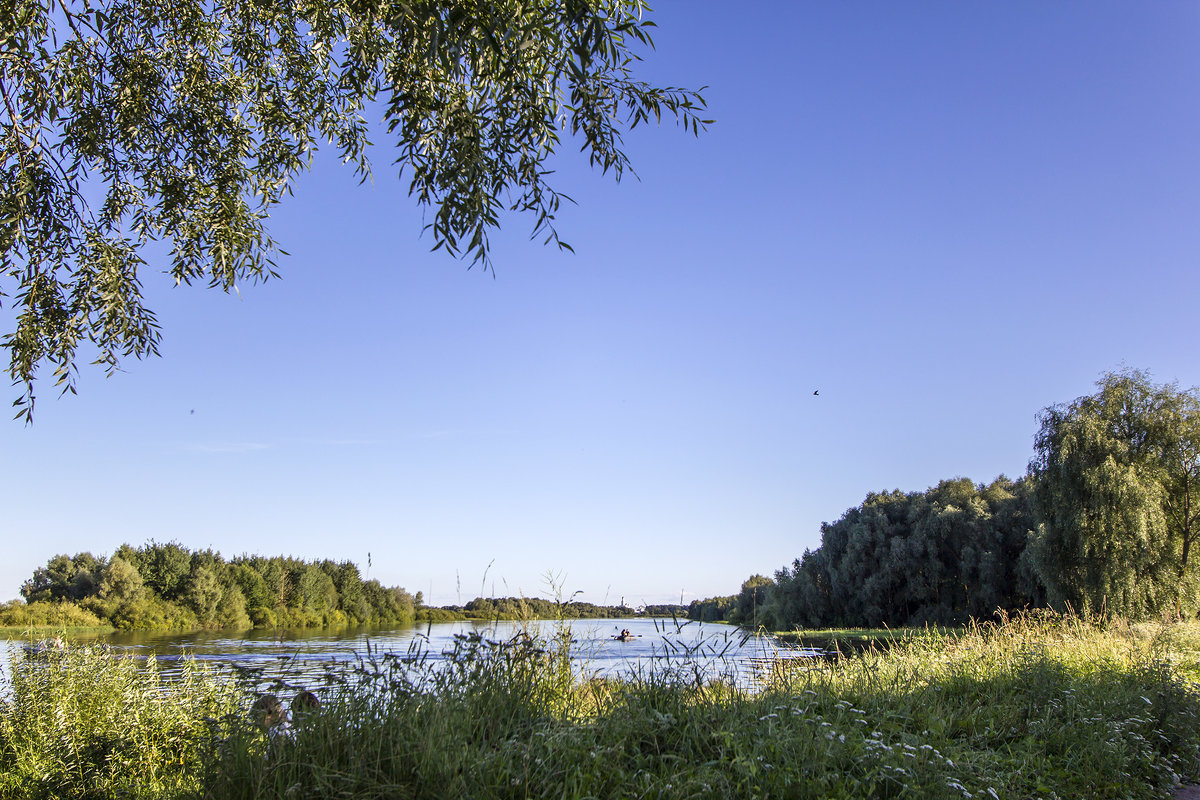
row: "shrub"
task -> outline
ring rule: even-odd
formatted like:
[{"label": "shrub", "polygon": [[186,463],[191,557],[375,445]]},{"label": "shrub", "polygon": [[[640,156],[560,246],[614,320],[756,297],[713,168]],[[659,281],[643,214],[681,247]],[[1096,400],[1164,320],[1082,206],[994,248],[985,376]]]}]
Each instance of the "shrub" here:
[{"label": "shrub", "polygon": [[28,604],[18,601],[13,601],[0,608],[0,626],[11,627],[103,627],[105,623],[95,614],[69,601],[36,601]]}]

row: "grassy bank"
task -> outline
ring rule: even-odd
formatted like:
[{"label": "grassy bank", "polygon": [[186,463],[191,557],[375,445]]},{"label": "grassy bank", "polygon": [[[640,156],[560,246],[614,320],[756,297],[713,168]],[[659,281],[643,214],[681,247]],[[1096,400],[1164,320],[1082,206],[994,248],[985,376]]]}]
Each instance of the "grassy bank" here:
[{"label": "grassy bank", "polygon": [[928,628],[850,628],[810,629],[794,631],[781,631],[770,634],[783,643],[806,645],[830,642],[840,642],[854,645],[878,643],[884,643],[929,637],[942,637],[956,633],[960,629],[926,627]]},{"label": "grassy bank", "polygon": [[25,639],[30,640],[43,638],[47,636],[89,633],[111,633],[116,629],[111,626],[76,626],[43,625],[39,626],[0,626],[0,639]]},{"label": "grassy bank", "polygon": [[1163,798],[1179,780],[1200,775],[1200,631],[1194,627],[1091,627],[1072,620],[1029,619],[900,642],[835,662],[782,662],[758,693],[697,681],[687,665],[678,662],[628,680],[579,680],[571,674],[564,639],[496,644],[464,638],[446,669],[385,655],[340,674],[337,684],[319,689],[324,705],[285,735],[265,736],[244,711],[251,698],[235,696],[194,666],[187,681],[172,688],[92,649],[70,650],[62,659],[19,670],[0,727],[0,791],[4,797],[102,797],[115,796],[245,798],[299,797],[524,798],[644,797],[931,798]]}]

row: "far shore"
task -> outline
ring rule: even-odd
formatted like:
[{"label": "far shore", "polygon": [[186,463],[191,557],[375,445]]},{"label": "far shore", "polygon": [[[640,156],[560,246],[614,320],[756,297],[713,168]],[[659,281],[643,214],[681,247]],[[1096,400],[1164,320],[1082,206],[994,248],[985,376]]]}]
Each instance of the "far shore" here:
[{"label": "far shore", "polygon": [[13,638],[31,635],[86,633],[106,633],[115,632],[115,628],[111,626],[72,626],[38,625],[36,626],[0,626],[0,638]]}]

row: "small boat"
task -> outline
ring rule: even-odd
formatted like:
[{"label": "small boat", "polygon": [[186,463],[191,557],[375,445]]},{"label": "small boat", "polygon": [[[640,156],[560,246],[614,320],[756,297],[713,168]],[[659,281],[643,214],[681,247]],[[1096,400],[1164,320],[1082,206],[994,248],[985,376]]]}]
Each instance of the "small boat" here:
[{"label": "small boat", "polygon": [[43,640],[34,644],[23,645],[22,649],[27,657],[44,657],[54,653],[58,653],[62,652],[67,648],[64,641],[60,636],[53,639]]},{"label": "small boat", "polygon": [[611,638],[618,641],[629,641],[636,638],[640,637],[627,631],[623,631],[622,633],[612,636]]}]

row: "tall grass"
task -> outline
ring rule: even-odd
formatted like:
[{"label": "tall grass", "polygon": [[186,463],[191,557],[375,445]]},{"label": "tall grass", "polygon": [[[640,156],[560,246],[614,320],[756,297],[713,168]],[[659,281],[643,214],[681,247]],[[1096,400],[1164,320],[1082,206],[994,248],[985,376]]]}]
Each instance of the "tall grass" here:
[{"label": "tall grass", "polygon": [[101,647],[89,646],[49,652],[13,663],[9,686],[0,688],[0,696],[7,694],[0,719],[0,798],[193,797],[203,790],[201,775],[215,757],[214,746],[222,722],[240,718],[240,697],[233,686],[219,681],[194,661],[184,660],[169,678],[161,674],[157,662],[114,656]]},{"label": "tall grass", "polygon": [[[1094,627],[1068,619],[1029,617],[901,643],[834,661],[780,659],[755,692],[727,682],[705,682],[680,663],[621,679],[580,676],[571,661],[570,629],[494,643],[476,635],[460,637],[448,661],[426,659],[420,649],[403,654],[372,653],[319,689],[324,705],[284,735],[267,734],[236,714],[214,740],[212,722],[229,712],[228,699],[207,675],[170,693],[214,698],[190,708],[189,744],[172,749],[162,732],[184,726],[184,720],[137,722],[154,753],[135,763],[118,760],[100,783],[83,780],[104,770],[44,729],[49,713],[74,704],[57,695],[87,695],[87,686],[30,672],[53,685],[54,696],[23,694],[4,717],[24,720],[21,727],[5,722],[3,752],[55,775],[61,796],[97,796],[88,787],[110,786],[134,796],[236,798],[881,798],[1164,798],[1179,781],[1200,777],[1200,638],[1195,627]],[[133,776],[150,768],[146,758],[156,760],[160,784],[139,783]],[[160,695],[156,687],[133,691],[135,704]],[[56,747],[53,760],[33,755],[45,743]],[[96,741],[81,722],[72,738]],[[148,680],[133,672],[125,678],[138,687]]]},{"label": "tall grass", "polygon": [[213,797],[407,797],[584,798],[588,797],[987,798],[1163,798],[1180,779],[1200,774],[1200,698],[1194,685],[1196,654],[1177,634],[1150,635],[1127,627],[1099,629],[1071,621],[1026,618],[1004,624],[925,638],[835,662],[783,660],[760,692],[695,681],[687,669],[651,671],[626,681],[565,679],[542,667],[546,655],[533,646],[468,643],[447,672],[432,674],[387,660],[359,674],[359,690],[342,695],[307,728],[281,744],[247,739],[214,777]]}]

